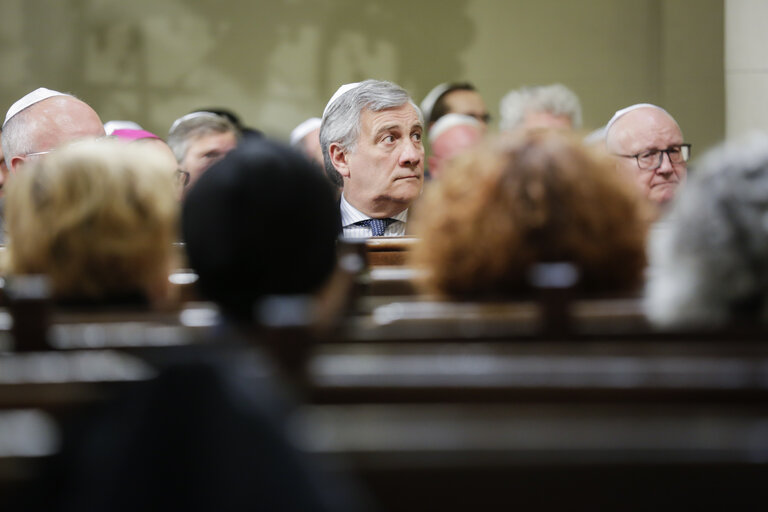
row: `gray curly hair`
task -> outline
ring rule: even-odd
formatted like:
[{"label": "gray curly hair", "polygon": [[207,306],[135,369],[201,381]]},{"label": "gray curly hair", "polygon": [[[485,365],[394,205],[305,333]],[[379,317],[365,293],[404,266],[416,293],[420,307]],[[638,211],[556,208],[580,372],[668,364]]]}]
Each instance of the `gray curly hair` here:
[{"label": "gray curly hair", "polygon": [[543,86],[525,87],[508,92],[502,99],[500,103],[500,131],[513,131],[523,123],[526,113],[530,111],[539,112],[547,112],[557,116],[568,116],[571,121],[571,126],[575,129],[579,129],[582,124],[582,109],[577,95],[567,87],[561,84],[553,84]]},{"label": "gray curly hair", "polygon": [[652,232],[650,240],[650,255],[651,265],[645,300],[646,313],[653,323],[663,326],[700,325],[721,325],[737,320],[768,321],[768,135],[754,134],[744,140],[723,144],[707,153],[696,166],[690,180],[682,190],[668,215],[661,223],[663,227]]}]

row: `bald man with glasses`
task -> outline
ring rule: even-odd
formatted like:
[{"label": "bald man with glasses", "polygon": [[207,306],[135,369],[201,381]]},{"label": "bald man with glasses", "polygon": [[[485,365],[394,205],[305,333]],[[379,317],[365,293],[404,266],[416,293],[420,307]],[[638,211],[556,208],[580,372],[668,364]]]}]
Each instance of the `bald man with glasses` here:
[{"label": "bald man with glasses", "polygon": [[618,111],[606,126],[606,147],[616,161],[617,168],[624,172],[635,181],[649,201],[663,209],[675,196],[680,185],[685,181],[687,173],[687,165],[691,152],[691,145],[684,142],[682,131],[673,117],[663,108],[650,104],[637,104]]}]

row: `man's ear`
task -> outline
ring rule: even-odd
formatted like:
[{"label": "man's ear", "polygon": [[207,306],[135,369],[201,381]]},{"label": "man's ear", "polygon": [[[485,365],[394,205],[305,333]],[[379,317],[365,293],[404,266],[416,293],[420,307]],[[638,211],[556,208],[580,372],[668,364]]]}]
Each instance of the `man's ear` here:
[{"label": "man's ear", "polygon": [[7,162],[7,166],[11,173],[15,173],[25,163],[26,159],[24,156],[18,155],[11,158],[10,162]]},{"label": "man's ear", "polygon": [[338,143],[334,142],[329,145],[328,151],[331,161],[334,167],[341,176],[348,179],[350,175],[348,163],[348,152]]}]

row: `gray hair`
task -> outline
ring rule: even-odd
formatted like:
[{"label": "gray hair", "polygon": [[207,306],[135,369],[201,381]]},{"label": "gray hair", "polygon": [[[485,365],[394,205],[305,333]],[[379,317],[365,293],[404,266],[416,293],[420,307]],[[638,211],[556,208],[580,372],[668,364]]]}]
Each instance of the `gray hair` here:
[{"label": "gray hair", "polygon": [[346,151],[354,151],[360,134],[360,119],[362,111],[366,109],[374,112],[378,112],[388,109],[400,107],[406,104],[412,105],[417,113],[420,123],[424,123],[422,113],[403,88],[391,82],[374,80],[366,80],[343,94],[328,106],[322,122],[319,136],[327,175],[334,184],[339,187],[343,187],[343,180],[341,176],[336,170],[330,158],[329,149],[331,143],[337,143]]},{"label": "gray hair", "polygon": [[582,124],[582,111],[578,97],[572,90],[561,84],[553,84],[544,86],[526,87],[511,91],[504,96],[500,103],[500,130],[505,131],[511,131],[522,125],[527,111],[546,112],[556,116],[568,116],[574,129],[580,128]]},{"label": "gray hair", "polygon": [[30,108],[25,108],[12,117],[7,121],[2,129],[2,149],[7,166],[10,168],[11,159],[15,156],[28,154],[36,151],[41,148],[35,147],[35,136],[37,123],[32,119],[28,119]]},{"label": "gray hair", "polygon": [[650,240],[650,274],[646,292],[646,312],[651,321],[661,326],[698,325],[722,325],[732,320],[767,321],[768,317],[768,136],[759,134],[740,141],[723,144],[707,153],[697,164],[695,171],[676,199],[667,219],[660,224],[664,227],[652,232]]},{"label": "gray hair", "polygon": [[236,126],[225,117],[211,112],[194,112],[181,117],[172,124],[167,140],[167,143],[173,152],[178,162],[181,162],[185,157],[191,141],[202,136],[217,133],[233,133],[239,138],[240,134]]}]

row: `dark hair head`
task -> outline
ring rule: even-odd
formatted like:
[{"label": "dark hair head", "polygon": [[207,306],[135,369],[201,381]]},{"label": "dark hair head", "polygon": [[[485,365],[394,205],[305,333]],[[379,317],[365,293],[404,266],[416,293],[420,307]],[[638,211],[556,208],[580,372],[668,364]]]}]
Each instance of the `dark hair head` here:
[{"label": "dark hair head", "polygon": [[476,91],[476,88],[470,82],[461,82],[459,83],[451,83],[448,87],[436,100],[429,117],[426,121],[428,124],[436,121],[441,117],[445,115],[450,111],[445,98],[452,92],[461,90],[472,91]]},{"label": "dark hair head", "polygon": [[246,126],[243,124],[238,114],[233,111],[232,110],[220,107],[215,107],[213,108],[204,108],[198,109],[192,112],[210,112],[225,118],[235,126],[243,138],[249,138],[251,137],[256,138],[263,137],[263,133],[259,130],[252,127]]},{"label": "dark hair head", "polygon": [[240,321],[250,321],[253,304],[261,297],[273,294],[302,294],[314,292],[326,281],[335,266],[335,243],[340,227],[339,209],[331,185],[304,156],[285,146],[266,139],[253,139],[244,141],[221,161],[213,165],[199,180],[187,194],[182,210],[182,226],[189,262],[198,274],[200,290],[205,297],[218,303],[225,314]]}]

